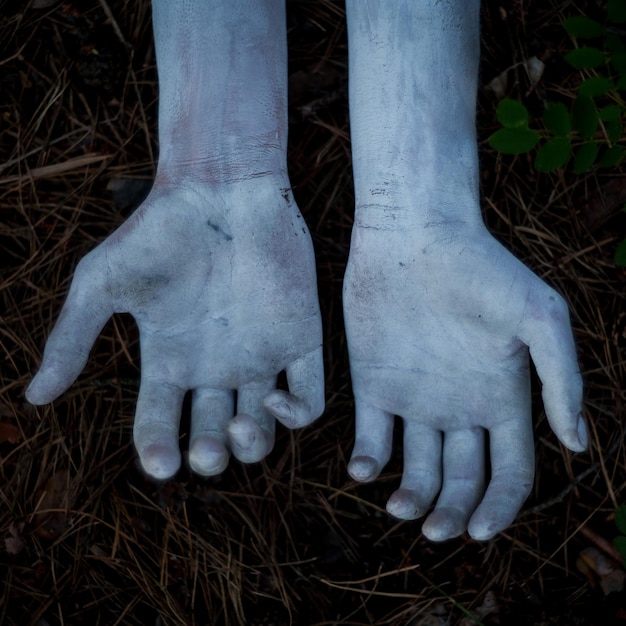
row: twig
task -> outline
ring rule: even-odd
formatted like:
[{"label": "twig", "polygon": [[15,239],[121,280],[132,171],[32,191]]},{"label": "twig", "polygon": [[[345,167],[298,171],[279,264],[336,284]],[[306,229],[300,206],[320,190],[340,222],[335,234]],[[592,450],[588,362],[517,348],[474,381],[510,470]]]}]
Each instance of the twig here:
[{"label": "twig", "polygon": [[30,169],[25,174],[6,177],[0,180],[0,185],[4,185],[10,183],[18,181],[21,183],[35,179],[53,177],[69,171],[80,169],[89,165],[110,159],[111,155],[95,155],[86,155],[67,160],[62,162],[40,167]]}]

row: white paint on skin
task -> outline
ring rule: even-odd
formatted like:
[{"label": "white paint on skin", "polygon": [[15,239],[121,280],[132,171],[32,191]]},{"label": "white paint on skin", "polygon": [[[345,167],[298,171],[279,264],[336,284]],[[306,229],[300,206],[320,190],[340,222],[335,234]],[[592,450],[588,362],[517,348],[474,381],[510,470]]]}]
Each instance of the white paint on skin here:
[{"label": "white paint on skin", "polygon": [[[356,409],[356,439],[349,470],[355,480],[375,480],[390,456],[393,415],[404,421],[404,471],[400,487],[390,498],[386,508],[394,516],[410,520],[424,515],[437,497],[436,506],[423,525],[423,533],[432,540],[447,540],[468,530],[475,539],[487,539],[511,524],[531,489],[534,466],[528,348],[543,384],[544,405],[552,428],[564,445],[578,452],[587,446],[587,435],[581,413],[582,385],[565,301],[492,238],[482,222],[479,201],[475,115],[479,46],[479,2],[460,0],[347,0],[350,84],[350,113],[356,204],[351,250],[344,283],[344,312]],[[485,493],[485,433],[489,431],[491,479]]]},{"label": "white paint on skin", "polygon": [[[153,14],[160,89],[159,114],[160,157],[154,187],[142,206],[114,233],[80,262],[62,312],[47,342],[41,367],[26,393],[33,404],[49,403],[71,385],[86,363],[91,345],[113,312],[131,312],[139,327],[141,343],[141,381],[134,428],[134,441],[146,473],[162,479],[172,476],[181,464],[177,433],[184,393],[193,391],[189,462],[192,470],[205,476],[222,472],[227,465],[230,451],[242,462],[260,461],[272,450],[276,418],[292,428],[308,424],[324,412],[324,391],[321,323],[317,293],[314,255],[310,236],[291,194],[286,165],[287,97],[286,32],[284,5],[272,0],[239,1],[153,0]],[[290,392],[276,389],[276,376],[285,369]]]},{"label": "white paint on skin", "polygon": [[286,70],[287,58],[284,3],[270,0],[240,0],[236,2],[218,1],[181,0],[176,2],[153,1],[153,19],[159,82],[159,128],[160,152],[157,181],[161,176],[178,184],[191,176],[208,184],[229,182],[269,175],[287,176],[285,159],[287,132]]}]

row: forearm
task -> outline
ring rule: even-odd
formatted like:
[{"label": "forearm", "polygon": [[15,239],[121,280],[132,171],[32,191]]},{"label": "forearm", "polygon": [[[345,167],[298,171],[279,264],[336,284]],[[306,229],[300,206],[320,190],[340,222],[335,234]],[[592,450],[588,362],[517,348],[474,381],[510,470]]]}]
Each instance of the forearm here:
[{"label": "forearm", "polygon": [[478,165],[475,124],[475,111],[479,50],[479,2],[459,0],[399,0],[392,3],[381,0],[347,0],[348,35],[349,41],[350,116],[356,200],[355,222],[361,225],[392,230],[438,222],[463,221],[479,222],[478,193]]},{"label": "forearm", "polygon": [[159,130],[160,152],[157,179],[195,177],[209,183],[234,182],[267,176],[286,176],[287,90],[286,29],[284,3],[279,0],[189,0],[183,1],[153,0],[153,21],[159,83]]}]

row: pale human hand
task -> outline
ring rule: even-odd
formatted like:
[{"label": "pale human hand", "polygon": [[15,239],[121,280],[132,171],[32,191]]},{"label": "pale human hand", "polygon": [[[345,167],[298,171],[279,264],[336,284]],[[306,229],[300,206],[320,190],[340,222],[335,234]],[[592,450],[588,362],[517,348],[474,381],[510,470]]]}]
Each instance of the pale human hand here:
[{"label": "pale human hand", "polygon": [[[155,478],[170,478],[180,466],[179,423],[184,394],[192,390],[192,404],[189,463],[192,470],[205,476],[222,472],[228,463],[229,448],[240,461],[253,462],[264,458],[273,447],[275,418],[290,427],[304,426],[322,414],[324,403],[321,324],[317,296],[314,254],[308,231],[290,192],[261,178],[250,181],[211,186],[187,181],[181,186],[157,184],[145,202],[123,225],[79,263],[65,305],[48,340],[40,370],[27,389],[27,399],[36,405],[51,402],[72,384],[85,365],[92,344],[110,316],[116,312],[131,312],[139,327],[141,348],[141,381],[134,427],[134,440],[144,470]],[[285,369],[290,392],[276,389],[276,376]]]},{"label": "pale human hand", "polygon": [[[414,519],[424,515],[439,492],[435,508],[422,525],[425,536],[432,540],[447,540],[468,530],[472,537],[485,541],[511,524],[533,485],[534,459],[528,348],[542,383],[544,404],[549,423],[562,444],[576,452],[587,448],[586,428],[581,415],[582,385],[565,301],[489,235],[482,224],[464,225],[454,223],[416,230],[390,231],[355,226],[344,286],[344,311],[356,410],[356,440],[349,467],[350,476],[360,481],[372,481],[390,458],[394,414],[403,418],[404,427],[404,468],[400,488],[388,499],[387,512],[401,519]],[[485,455],[487,432],[492,477],[485,494]]]},{"label": "pale human hand", "polygon": [[[394,414],[404,421],[404,470],[400,487],[390,498],[386,509],[400,519],[415,519],[425,514],[439,492],[435,508],[423,524],[424,535],[431,540],[447,540],[468,530],[472,538],[488,539],[512,522],[533,485],[534,459],[528,348],[543,385],[544,407],[554,432],[567,447],[578,452],[587,446],[586,428],[581,416],[582,386],[567,309],[563,299],[492,238],[481,219],[475,119],[479,50],[479,0],[396,0],[347,0],[350,86],[350,114],[355,192],[355,223],[344,287],[344,312],[356,409],[356,440],[348,471],[356,480],[373,481],[390,457]],[[489,445],[491,477],[485,493],[487,440]]]}]

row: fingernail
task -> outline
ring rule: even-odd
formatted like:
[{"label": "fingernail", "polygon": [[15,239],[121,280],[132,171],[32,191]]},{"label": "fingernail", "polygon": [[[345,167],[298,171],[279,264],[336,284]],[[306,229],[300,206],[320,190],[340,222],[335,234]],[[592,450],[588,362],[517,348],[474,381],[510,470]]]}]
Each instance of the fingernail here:
[{"label": "fingernail", "polygon": [[363,455],[365,456],[358,456],[351,459],[348,465],[348,474],[354,479],[360,482],[367,482],[371,481],[377,477],[380,471],[378,464],[372,457]]},{"label": "fingernail", "polygon": [[292,418],[292,412],[291,408],[287,403],[283,401],[284,402],[279,402],[275,404],[271,405],[271,410],[278,416],[284,419],[288,419]]},{"label": "fingernail", "polygon": [[581,413],[578,418],[577,427],[577,431],[578,439],[583,449],[586,450],[588,446],[588,437],[586,425]]},{"label": "fingernail", "polygon": [[232,440],[231,445],[241,452],[247,452],[251,450],[255,444],[257,438],[253,435],[249,435],[245,443],[241,440]]},{"label": "fingernail", "polygon": [[256,432],[252,430],[249,423],[242,424],[237,415],[231,422],[229,426],[231,445],[243,452],[249,451],[255,444],[257,437]]}]

